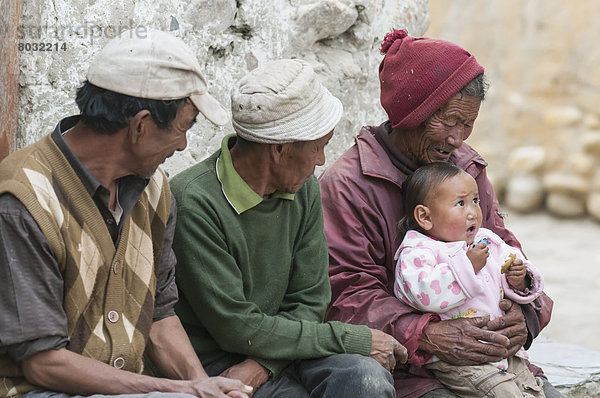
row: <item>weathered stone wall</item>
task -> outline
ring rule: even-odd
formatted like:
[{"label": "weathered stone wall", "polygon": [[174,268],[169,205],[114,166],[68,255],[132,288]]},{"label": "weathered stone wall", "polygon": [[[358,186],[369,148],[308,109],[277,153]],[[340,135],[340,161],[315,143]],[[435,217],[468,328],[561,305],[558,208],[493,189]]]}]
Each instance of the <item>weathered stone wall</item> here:
[{"label": "weathered stone wall", "polygon": [[23,6],[23,0],[15,0],[8,2],[0,2],[0,119],[0,161],[16,148],[16,137],[18,94],[18,84],[17,80],[18,64],[18,49],[17,45],[18,41],[17,33]]},{"label": "weathered stone wall", "polygon": [[[109,38],[128,28],[139,27],[141,35],[146,27],[168,30],[180,37],[195,51],[215,97],[229,105],[229,91],[235,81],[260,64],[273,59],[293,57],[306,59],[313,65],[325,84],[344,104],[345,114],[328,149],[328,163],[340,155],[351,143],[360,126],[367,123],[379,123],[384,120],[384,113],[379,104],[377,69],[381,56],[378,51],[383,36],[394,27],[406,27],[417,36],[423,34],[429,23],[427,0],[155,0],[120,1],[116,0],[27,0],[25,4],[21,43],[53,43],[52,51],[21,51],[20,58],[19,148],[50,132],[60,118],[77,112],[74,100],[75,90],[82,82],[91,59]],[[218,129],[199,116],[199,123],[188,133],[189,145],[187,150],[172,157],[164,167],[171,175],[206,157],[218,147],[222,136],[233,131],[230,125]]]},{"label": "weathered stone wall", "polygon": [[510,0],[473,1],[469,0],[431,0],[430,5],[431,24],[425,35],[454,41],[469,50],[485,67],[491,86],[488,97],[482,107],[473,135],[469,140],[490,163],[491,176],[499,193],[504,193],[504,201],[511,209],[527,212],[544,207],[554,214],[567,217],[591,216],[600,221],[600,48],[596,39],[600,34],[600,25],[597,20],[600,10],[600,2],[592,0],[572,2],[561,0],[532,1]]}]

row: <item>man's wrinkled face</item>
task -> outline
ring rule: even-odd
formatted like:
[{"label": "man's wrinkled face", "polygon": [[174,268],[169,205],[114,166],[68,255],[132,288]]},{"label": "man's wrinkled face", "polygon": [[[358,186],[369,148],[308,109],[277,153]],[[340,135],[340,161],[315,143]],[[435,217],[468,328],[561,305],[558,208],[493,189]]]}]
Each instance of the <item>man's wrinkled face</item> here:
[{"label": "man's wrinkled face", "polygon": [[448,161],[451,153],[462,145],[463,141],[467,139],[471,134],[474,122],[478,115],[481,100],[475,97],[463,96],[459,93],[454,96],[425,122],[422,130],[406,143],[408,156],[419,165],[422,165],[438,161]]},{"label": "man's wrinkled face", "polygon": [[313,141],[289,143],[286,148],[282,162],[277,173],[278,177],[277,189],[282,192],[291,193],[297,192],[308,179],[312,176],[317,165],[322,166],[325,162],[325,156],[324,149],[334,134],[332,131],[323,137]]},{"label": "man's wrinkled face", "polygon": [[140,169],[138,174],[149,178],[163,162],[177,151],[183,151],[187,145],[187,141],[186,132],[193,126],[196,121],[196,117],[199,113],[197,109],[190,101],[186,100],[178,112],[168,129],[162,130],[150,119],[148,121],[149,125],[148,132],[143,141],[140,158]]}]

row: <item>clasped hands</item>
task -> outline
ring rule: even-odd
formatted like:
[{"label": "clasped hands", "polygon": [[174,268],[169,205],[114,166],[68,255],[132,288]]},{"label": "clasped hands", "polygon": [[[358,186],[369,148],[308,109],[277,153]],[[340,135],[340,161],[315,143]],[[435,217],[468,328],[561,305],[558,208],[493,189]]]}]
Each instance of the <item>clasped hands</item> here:
[{"label": "clasped hands", "polygon": [[246,385],[253,387],[253,391],[248,393],[248,396],[252,396],[256,390],[269,379],[269,371],[259,363],[251,359],[247,359],[227,369],[220,374],[221,377],[240,380]]}]

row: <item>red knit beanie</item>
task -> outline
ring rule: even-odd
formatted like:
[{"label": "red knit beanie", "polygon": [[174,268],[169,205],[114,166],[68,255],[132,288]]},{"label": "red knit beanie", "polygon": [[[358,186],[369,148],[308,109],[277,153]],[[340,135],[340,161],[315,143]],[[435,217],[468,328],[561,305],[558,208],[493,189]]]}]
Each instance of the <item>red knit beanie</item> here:
[{"label": "red knit beanie", "polygon": [[405,30],[395,30],[386,35],[380,49],[385,56],[379,67],[379,75],[381,92],[380,101],[388,116],[393,128],[413,128],[418,126],[439,109],[475,77],[483,73],[484,69],[469,52],[454,44],[446,41],[427,38],[417,38],[409,36]]}]

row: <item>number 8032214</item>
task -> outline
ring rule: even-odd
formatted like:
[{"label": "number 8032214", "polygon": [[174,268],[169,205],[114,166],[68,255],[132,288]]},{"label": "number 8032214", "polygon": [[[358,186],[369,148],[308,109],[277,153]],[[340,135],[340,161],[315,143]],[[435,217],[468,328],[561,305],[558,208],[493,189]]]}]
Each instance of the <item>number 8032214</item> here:
[{"label": "number 8032214", "polygon": [[18,45],[18,50],[21,51],[67,51],[67,46],[66,42],[20,42]]}]

